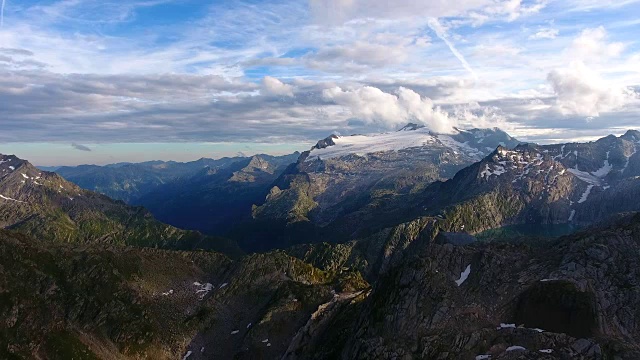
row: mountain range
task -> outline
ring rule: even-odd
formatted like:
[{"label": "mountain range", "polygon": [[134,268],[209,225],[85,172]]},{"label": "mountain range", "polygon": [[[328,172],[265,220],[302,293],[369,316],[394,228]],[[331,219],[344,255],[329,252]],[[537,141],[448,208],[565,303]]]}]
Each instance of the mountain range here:
[{"label": "mountain range", "polygon": [[134,207],[82,188],[66,180],[56,173],[41,171],[26,161],[13,156],[0,155],[0,227],[21,232],[50,242],[79,244],[94,243],[129,245],[183,249],[213,249],[238,254],[239,250],[233,241],[204,235],[198,232],[182,230],[158,221],[143,207]]},{"label": "mountain range", "polygon": [[[547,145],[524,144],[498,129],[457,129],[451,134],[436,134],[412,123],[398,131],[374,135],[330,136],[303,153],[277,157],[266,156],[177,163],[118,164],[102,167],[59,168],[60,174],[40,170],[16,156],[0,156],[0,262],[0,358],[15,359],[401,359],[640,359],[640,154],[640,132],[633,131],[587,143]],[[561,236],[536,230],[562,228]],[[111,193],[118,201],[96,192]],[[75,177],[83,188],[69,181]]]}]

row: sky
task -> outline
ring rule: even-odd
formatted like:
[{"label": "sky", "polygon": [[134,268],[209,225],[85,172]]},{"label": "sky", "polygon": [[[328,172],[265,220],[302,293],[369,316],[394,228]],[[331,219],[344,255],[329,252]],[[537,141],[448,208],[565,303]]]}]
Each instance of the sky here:
[{"label": "sky", "polygon": [[163,0],[3,0],[0,18],[0,153],[15,154],[39,165],[67,165],[160,159],[185,161],[199,158],[304,151],[327,135],[393,131],[409,122],[420,123],[439,133],[451,133],[454,128],[499,127],[521,140],[543,143],[587,141],[640,126],[640,0],[301,0],[247,1]]}]

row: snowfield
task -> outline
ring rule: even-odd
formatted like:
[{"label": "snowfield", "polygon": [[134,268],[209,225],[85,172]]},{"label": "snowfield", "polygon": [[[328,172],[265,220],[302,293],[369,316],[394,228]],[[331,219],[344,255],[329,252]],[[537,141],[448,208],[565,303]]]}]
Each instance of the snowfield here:
[{"label": "snowfield", "polygon": [[466,143],[461,143],[455,140],[451,136],[445,135],[432,134],[427,128],[420,128],[420,129],[409,131],[402,131],[378,134],[366,135],[338,136],[333,139],[334,145],[321,149],[313,149],[306,161],[311,161],[317,159],[324,160],[353,155],[363,156],[372,153],[392,151],[399,151],[404,149],[415,148],[436,144],[449,148],[456,154],[462,153],[479,159],[485,155],[483,152],[470,146]]}]

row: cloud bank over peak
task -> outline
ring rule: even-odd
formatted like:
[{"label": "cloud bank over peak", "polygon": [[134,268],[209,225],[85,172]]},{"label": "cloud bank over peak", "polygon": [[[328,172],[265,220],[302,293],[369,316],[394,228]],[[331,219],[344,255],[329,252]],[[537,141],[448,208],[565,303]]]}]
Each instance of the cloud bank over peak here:
[{"label": "cloud bank over peak", "polygon": [[457,121],[433,102],[430,98],[421,96],[413,90],[401,87],[394,93],[387,93],[375,87],[369,86],[364,86],[351,90],[344,90],[339,87],[324,90],[323,94],[324,98],[348,109],[352,116],[367,123],[390,129],[394,129],[404,125],[409,122],[416,122],[424,125],[433,131],[439,133],[450,133],[454,131],[453,127],[457,125]]}]

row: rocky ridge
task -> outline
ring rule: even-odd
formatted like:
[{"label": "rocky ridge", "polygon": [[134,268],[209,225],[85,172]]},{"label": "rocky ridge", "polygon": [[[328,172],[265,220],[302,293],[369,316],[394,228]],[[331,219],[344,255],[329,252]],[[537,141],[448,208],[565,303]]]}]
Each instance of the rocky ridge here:
[{"label": "rocky ridge", "polygon": [[152,215],[142,207],[131,207],[120,201],[114,201],[105,196],[83,189],[67,181],[56,173],[41,171],[26,161],[12,156],[0,155],[0,215],[0,228],[16,230],[43,240],[66,243],[102,243],[188,249],[196,248],[215,249],[231,253],[238,254],[240,250],[230,241],[219,238],[208,237],[196,232],[182,230],[162,223],[154,219]]}]

